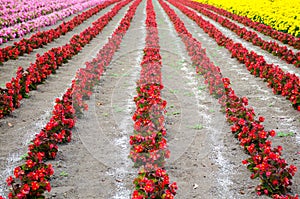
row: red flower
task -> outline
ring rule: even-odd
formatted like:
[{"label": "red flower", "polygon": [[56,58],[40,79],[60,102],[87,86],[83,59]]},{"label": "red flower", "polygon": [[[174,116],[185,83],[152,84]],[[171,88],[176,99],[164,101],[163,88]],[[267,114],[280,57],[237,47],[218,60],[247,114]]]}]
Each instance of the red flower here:
[{"label": "red flower", "polygon": [[286,176],[283,180],[283,181],[286,187],[287,186],[290,184],[290,181]]},{"label": "red flower", "polygon": [[269,133],[270,136],[273,137],[276,135],[275,131],[273,130],[272,129]]},{"label": "red flower", "polygon": [[33,191],[35,191],[39,189],[39,185],[38,182],[34,181],[32,182],[31,183],[31,187]]},{"label": "red flower", "polygon": [[264,122],[265,118],[260,116],[259,118],[259,122]]},{"label": "red flower", "polygon": [[134,147],[136,153],[141,153],[144,149],[145,148],[141,145],[138,145]]},{"label": "red flower", "polygon": [[247,160],[243,160],[242,163],[243,164],[248,164],[248,161]]},{"label": "red flower", "polygon": [[40,163],[41,162],[42,162],[44,156],[45,156],[44,152],[39,152],[37,153],[37,157]]},{"label": "red flower", "polygon": [[289,174],[290,172],[293,177],[297,171],[297,167],[293,165],[290,165],[289,170],[288,168]]},{"label": "red flower", "polygon": [[24,195],[27,195],[28,194],[30,190],[30,186],[28,184],[24,184],[22,188],[21,189],[20,193]]},{"label": "red flower", "polygon": [[145,183],[144,190],[148,193],[152,193],[154,189],[154,183],[150,180],[149,180]]},{"label": "red flower", "polygon": [[[13,176],[9,176],[6,180],[7,185],[10,186],[11,186],[14,181],[15,180],[11,177]],[[0,199],[1,199],[1,198],[0,197]]]},{"label": "red flower", "polygon": [[273,180],[272,183],[274,186],[277,186],[279,182],[277,181],[279,180]]},{"label": "red flower", "polygon": [[132,199],[144,199],[144,196],[139,194],[140,193],[136,190],[133,192]]},{"label": "red flower", "polygon": [[248,99],[246,97],[242,97],[242,101],[246,107],[248,104]]},{"label": "red flower", "polygon": [[14,174],[15,178],[19,178],[19,176],[24,174],[24,172],[20,167],[16,167],[14,170]]},{"label": "red flower", "polygon": [[26,161],[26,164],[28,168],[32,168],[36,163],[34,162],[30,159]]},{"label": "red flower", "polygon": [[164,199],[174,199],[174,195],[168,190],[167,189],[164,195]]},{"label": "red flower", "polygon": [[170,185],[170,189],[173,194],[176,194],[176,190],[178,189],[177,183],[175,182]]},{"label": "red flower", "polygon": [[46,189],[49,193],[51,190],[51,186],[49,182],[47,180],[46,182],[45,191]]}]

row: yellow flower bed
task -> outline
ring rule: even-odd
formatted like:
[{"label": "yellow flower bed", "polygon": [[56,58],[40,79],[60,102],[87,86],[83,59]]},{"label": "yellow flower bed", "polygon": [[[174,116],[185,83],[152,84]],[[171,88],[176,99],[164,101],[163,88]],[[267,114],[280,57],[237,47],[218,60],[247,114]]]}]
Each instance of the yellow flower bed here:
[{"label": "yellow flower bed", "polygon": [[273,28],[281,31],[286,32],[295,36],[300,37],[300,0],[194,0],[199,2],[208,4],[213,5],[217,7],[225,9],[235,14],[242,16],[246,16],[251,19],[271,26]]}]

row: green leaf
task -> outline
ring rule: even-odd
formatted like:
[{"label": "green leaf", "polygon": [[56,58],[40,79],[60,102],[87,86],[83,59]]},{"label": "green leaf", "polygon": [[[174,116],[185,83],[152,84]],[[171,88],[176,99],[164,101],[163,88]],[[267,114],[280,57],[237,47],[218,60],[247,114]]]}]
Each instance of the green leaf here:
[{"label": "green leaf", "polygon": [[179,92],[178,90],[174,89],[175,90],[171,89],[170,92],[173,94],[175,94]]},{"label": "green leaf", "polygon": [[278,132],[277,135],[279,137],[284,137],[293,136],[296,135],[292,132],[285,133],[283,132]]},{"label": "green leaf", "polygon": [[201,86],[200,87],[199,85],[198,90],[202,90],[206,89],[206,86],[204,85]]},{"label": "green leaf", "polygon": [[64,171],[63,170],[60,174],[60,176],[65,177],[69,176],[68,175],[68,173]]},{"label": "green leaf", "polygon": [[257,179],[255,178],[259,177],[259,173],[256,173],[253,177],[253,179]]},{"label": "green leaf", "polygon": [[268,107],[272,107],[275,103],[271,102],[273,103],[268,104]]},{"label": "green leaf", "polygon": [[190,127],[190,128],[198,130],[200,130],[204,128],[202,124],[198,124],[196,125]]},{"label": "green leaf", "polygon": [[171,114],[175,115],[179,115],[181,113],[179,111],[175,111]]},{"label": "green leaf", "polygon": [[20,158],[21,160],[25,160],[28,156],[28,153],[23,154]]},{"label": "green leaf", "polygon": [[26,92],[23,97],[24,98],[29,98],[30,97]]},{"label": "green leaf", "polygon": [[192,97],[194,94],[190,92],[186,92],[185,94],[184,92],[184,96],[187,96]]}]

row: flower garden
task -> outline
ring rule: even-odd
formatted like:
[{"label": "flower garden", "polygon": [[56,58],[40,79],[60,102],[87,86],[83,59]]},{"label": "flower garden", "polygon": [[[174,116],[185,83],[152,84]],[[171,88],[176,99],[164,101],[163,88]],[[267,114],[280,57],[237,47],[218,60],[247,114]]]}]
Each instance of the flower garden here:
[{"label": "flower garden", "polygon": [[[169,199],[176,198],[255,198],[298,199],[300,191],[300,177],[297,169],[300,165],[300,42],[297,10],[279,3],[260,0],[245,7],[243,1],[229,3],[221,0],[194,1],[184,0],[74,0],[21,1],[1,0],[0,13],[0,158],[0,199],[59,198],[130,198],[134,199],[153,198]],[[269,5],[267,10],[260,9],[262,5]]]}]

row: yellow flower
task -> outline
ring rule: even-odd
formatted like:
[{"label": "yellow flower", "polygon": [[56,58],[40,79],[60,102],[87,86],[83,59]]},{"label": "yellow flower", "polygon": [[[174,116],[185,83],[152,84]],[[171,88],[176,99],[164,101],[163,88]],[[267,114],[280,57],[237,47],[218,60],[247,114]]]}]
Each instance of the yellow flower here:
[{"label": "yellow flower", "polygon": [[245,0],[194,0],[199,2],[208,4],[213,5],[217,7],[222,8],[228,11],[241,16],[245,16],[253,20],[253,21],[257,21],[265,24],[270,26],[275,29],[300,37],[299,31],[300,27],[300,0],[294,0],[292,5],[289,0],[251,0],[253,1]]}]

